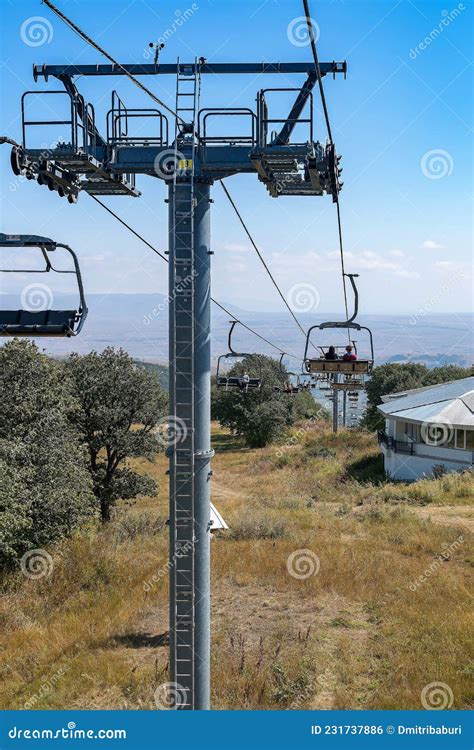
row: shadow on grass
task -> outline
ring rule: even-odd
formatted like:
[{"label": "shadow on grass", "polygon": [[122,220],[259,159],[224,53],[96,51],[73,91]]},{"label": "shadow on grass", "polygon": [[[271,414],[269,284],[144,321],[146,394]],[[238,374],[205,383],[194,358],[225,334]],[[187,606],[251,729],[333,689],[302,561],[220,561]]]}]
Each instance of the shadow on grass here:
[{"label": "shadow on grass", "polygon": [[216,434],[213,434],[211,440],[211,444],[217,453],[236,451],[244,451],[249,450],[245,445],[243,439],[239,436],[228,433],[220,433]]},{"label": "shadow on grass", "polygon": [[132,648],[147,648],[165,646],[169,645],[169,636],[168,631],[159,635],[153,635],[149,633],[131,633],[120,636],[117,636],[113,639],[115,644],[118,644]]},{"label": "shadow on grass", "polygon": [[364,457],[347,466],[347,474],[353,479],[361,483],[370,482],[374,484],[382,484],[388,481],[384,471],[383,458],[383,454],[378,454]]}]

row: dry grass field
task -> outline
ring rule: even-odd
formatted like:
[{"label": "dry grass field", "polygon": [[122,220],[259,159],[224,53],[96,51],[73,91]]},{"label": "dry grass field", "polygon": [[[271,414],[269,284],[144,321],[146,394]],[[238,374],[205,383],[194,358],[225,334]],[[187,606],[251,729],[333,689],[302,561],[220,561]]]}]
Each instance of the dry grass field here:
[{"label": "dry grass field", "polygon": [[[213,500],[231,528],[216,535],[212,543],[213,579],[213,708],[338,708],[421,709],[421,690],[432,682],[444,682],[453,693],[453,709],[472,706],[472,664],[469,588],[471,565],[473,474],[420,481],[411,485],[385,483],[374,436],[361,431],[343,432],[334,437],[325,425],[300,426],[286,444],[258,450],[245,449],[238,439],[214,425]],[[154,464],[138,463],[159,481],[159,494],[119,508],[113,522],[102,531],[94,526],[49,551],[55,564],[51,577],[27,581],[19,574],[4,579],[0,602],[0,708],[155,709],[154,690],[167,680],[167,485],[165,456],[160,455]]]}]

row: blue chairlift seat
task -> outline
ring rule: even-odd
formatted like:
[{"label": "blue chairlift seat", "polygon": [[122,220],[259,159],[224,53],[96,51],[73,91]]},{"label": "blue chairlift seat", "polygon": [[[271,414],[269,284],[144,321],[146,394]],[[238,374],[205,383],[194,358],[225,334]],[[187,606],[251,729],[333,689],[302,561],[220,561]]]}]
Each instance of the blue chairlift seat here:
[{"label": "blue chairlift seat", "polygon": [[[0,336],[22,337],[26,336],[37,337],[68,337],[77,335],[80,331],[87,315],[87,308],[85,300],[81,274],[77,257],[69,246],[54,241],[48,238],[36,235],[7,235],[0,232],[0,248],[14,249],[35,248],[39,249],[45,262],[45,267],[39,270],[29,269],[8,269],[0,268],[0,272],[7,273],[46,273],[50,272],[75,274],[79,295],[79,303],[77,309],[14,310],[8,309],[0,309]],[[50,259],[50,253],[58,248],[63,248],[72,256],[74,270],[61,270],[54,267]]]}]

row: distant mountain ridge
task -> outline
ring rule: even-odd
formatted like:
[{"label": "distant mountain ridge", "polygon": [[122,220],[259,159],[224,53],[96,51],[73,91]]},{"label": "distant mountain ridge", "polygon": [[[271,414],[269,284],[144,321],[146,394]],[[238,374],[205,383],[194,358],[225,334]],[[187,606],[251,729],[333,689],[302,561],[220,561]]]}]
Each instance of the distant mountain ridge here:
[{"label": "distant mountain ridge", "polygon": [[[37,342],[46,352],[60,356],[73,351],[84,353],[94,349],[99,351],[108,346],[122,347],[138,360],[166,364],[168,360],[168,298],[162,294],[87,294],[89,313],[80,337],[68,339],[42,339]],[[414,361],[423,363],[430,367],[446,363],[468,366],[474,362],[473,345],[473,315],[467,314],[428,314],[415,320],[413,315],[360,315],[359,322],[373,331],[376,363]],[[291,362],[293,369],[299,368],[305,345],[304,337],[287,311],[258,313],[246,310],[223,300],[223,304],[237,317],[282,349],[295,357]],[[213,305],[211,339],[214,364],[218,355],[227,351],[228,315]],[[279,357],[278,352],[242,327],[236,326],[234,343],[240,351],[258,352]],[[341,314],[317,311],[309,313],[294,311],[304,329],[327,320],[340,320]],[[316,332],[312,338],[316,344],[343,344],[347,340],[345,330]],[[67,308],[76,304],[76,297],[54,293],[54,307]],[[3,294],[1,307],[14,310],[20,303],[17,295]],[[356,337],[361,356],[367,353],[368,337],[361,331]]]}]

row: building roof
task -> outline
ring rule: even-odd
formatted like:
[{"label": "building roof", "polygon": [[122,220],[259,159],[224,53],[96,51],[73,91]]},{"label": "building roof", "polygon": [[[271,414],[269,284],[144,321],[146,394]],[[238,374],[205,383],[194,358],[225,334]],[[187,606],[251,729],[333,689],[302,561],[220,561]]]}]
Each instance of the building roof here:
[{"label": "building roof", "polygon": [[210,515],[211,531],[219,529],[227,529],[229,528],[222,516],[211,501],[210,506]]},{"label": "building roof", "polygon": [[398,419],[419,422],[427,422],[441,424],[449,424],[456,427],[474,427],[474,376],[463,379],[440,384],[425,388],[393,394],[391,399],[378,406],[379,411],[386,416],[392,416]]}]

